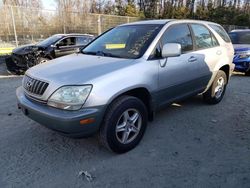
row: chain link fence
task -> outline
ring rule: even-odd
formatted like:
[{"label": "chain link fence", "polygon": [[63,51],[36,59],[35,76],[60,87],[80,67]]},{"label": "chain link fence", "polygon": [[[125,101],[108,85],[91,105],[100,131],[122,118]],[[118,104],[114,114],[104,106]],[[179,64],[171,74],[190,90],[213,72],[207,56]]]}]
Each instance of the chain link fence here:
[{"label": "chain link fence", "polygon": [[[81,12],[74,12],[54,10],[49,10],[26,7],[14,6],[10,6],[2,5],[0,8],[0,48],[13,47],[38,42],[54,34],[63,33],[86,33],[96,35],[100,34],[108,29],[120,24],[132,22],[140,20],[140,18],[136,17],[117,16],[113,15],[96,14],[92,14]],[[234,29],[244,29],[248,27],[225,25],[224,27],[226,31],[230,31]]]},{"label": "chain link fence", "polygon": [[96,14],[92,14],[81,12],[69,12],[53,10],[46,10],[42,9],[32,8],[13,6],[0,6],[0,17],[1,15],[0,24],[0,47],[15,47],[21,45],[37,42],[42,40],[54,34],[63,33],[86,33],[96,35],[100,34],[108,29],[120,24],[132,22],[139,20],[141,18],[134,17],[118,16],[112,15]]}]

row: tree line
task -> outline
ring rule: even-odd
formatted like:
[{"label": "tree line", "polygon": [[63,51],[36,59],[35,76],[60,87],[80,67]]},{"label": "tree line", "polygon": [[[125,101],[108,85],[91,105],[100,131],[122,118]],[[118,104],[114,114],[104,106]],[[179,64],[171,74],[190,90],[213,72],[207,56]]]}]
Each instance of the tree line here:
[{"label": "tree line", "polygon": [[116,0],[114,1],[110,0],[106,1],[100,0],[99,1],[95,0],[92,5],[91,11],[97,13],[103,13],[130,16],[138,16],[144,18],[161,18],[184,19],[198,19],[212,21],[222,24],[229,25],[233,25],[250,26],[250,0],[125,0]]},{"label": "tree line", "polygon": [[[222,24],[227,25],[233,25],[246,26],[250,27],[250,0],[55,0],[57,7],[57,11],[72,11],[92,13],[106,14],[110,14],[122,16],[126,16],[139,17],[143,19],[161,19],[165,18],[178,19],[198,19],[212,21]],[[4,4],[22,6],[35,6],[41,9],[42,5],[42,0],[2,0]]]}]

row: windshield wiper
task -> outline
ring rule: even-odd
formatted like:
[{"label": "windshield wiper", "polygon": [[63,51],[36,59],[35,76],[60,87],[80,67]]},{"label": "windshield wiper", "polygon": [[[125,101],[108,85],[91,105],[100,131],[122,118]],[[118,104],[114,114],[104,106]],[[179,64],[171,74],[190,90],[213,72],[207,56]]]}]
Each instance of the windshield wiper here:
[{"label": "windshield wiper", "polygon": [[114,54],[101,51],[97,51],[96,54],[97,55],[105,56],[110,57],[123,58],[121,56],[115,55]]},{"label": "windshield wiper", "polygon": [[121,56],[115,55],[114,54],[101,51],[94,52],[88,51],[80,51],[84,54],[91,55],[103,56],[110,57],[123,58]]},{"label": "windshield wiper", "polygon": [[88,51],[86,52],[82,50],[80,51],[82,54],[91,55],[96,55],[96,52],[92,52]]}]

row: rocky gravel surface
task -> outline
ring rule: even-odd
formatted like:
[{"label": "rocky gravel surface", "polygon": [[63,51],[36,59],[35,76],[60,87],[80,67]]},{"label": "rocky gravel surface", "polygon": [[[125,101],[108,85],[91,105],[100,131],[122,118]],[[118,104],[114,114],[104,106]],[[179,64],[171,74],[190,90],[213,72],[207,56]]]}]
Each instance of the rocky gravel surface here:
[{"label": "rocky gravel surface", "polygon": [[0,188],[11,187],[57,187],[99,187],[103,188],[116,187],[168,187],[172,188],[176,187],[233,188],[237,187],[244,188],[250,188],[250,78],[242,75],[234,75],[231,79],[225,97],[219,105],[207,105],[203,103],[201,97],[197,96],[176,104],[169,106],[157,113],[155,120],[149,124],[145,135],[140,145],[133,150],[125,154],[117,155],[108,151],[98,144],[98,136],[82,139],[73,139],[62,136],[25,117],[17,108],[15,96],[15,90],[21,83],[21,77],[0,76],[0,184]]}]

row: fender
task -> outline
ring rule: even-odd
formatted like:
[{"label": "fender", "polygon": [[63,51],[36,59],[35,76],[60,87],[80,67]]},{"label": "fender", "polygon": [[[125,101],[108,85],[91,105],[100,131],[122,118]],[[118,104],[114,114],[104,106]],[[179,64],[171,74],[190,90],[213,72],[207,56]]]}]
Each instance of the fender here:
[{"label": "fender", "polygon": [[224,66],[227,65],[230,67],[229,70],[229,72],[225,74],[229,75],[228,76],[229,79],[231,75],[231,71],[232,69],[229,63],[226,62],[230,62],[230,59],[227,57],[226,59],[222,59],[218,62],[214,68],[214,70],[212,70],[213,74],[212,72],[212,76],[206,88],[202,93],[205,93],[211,86],[215,78],[215,77],[220,69]]}]

